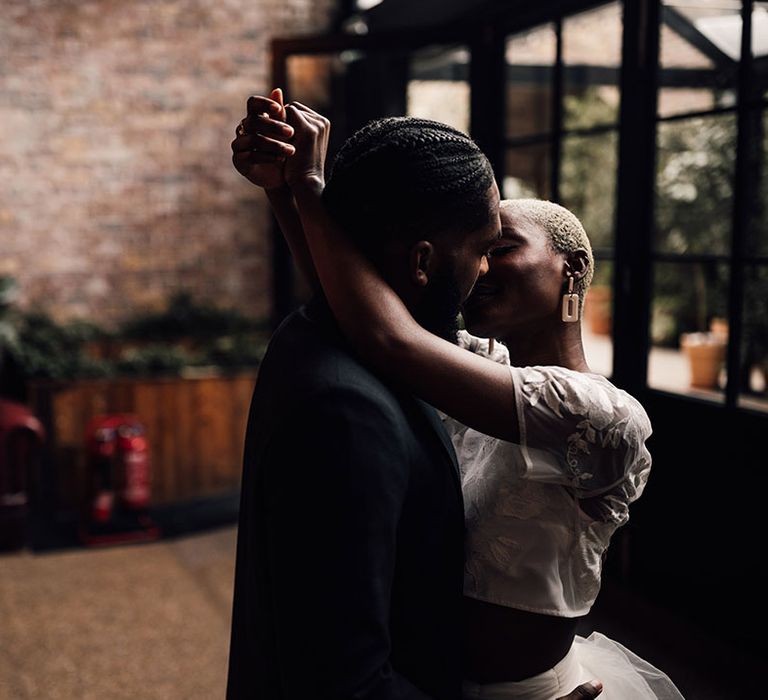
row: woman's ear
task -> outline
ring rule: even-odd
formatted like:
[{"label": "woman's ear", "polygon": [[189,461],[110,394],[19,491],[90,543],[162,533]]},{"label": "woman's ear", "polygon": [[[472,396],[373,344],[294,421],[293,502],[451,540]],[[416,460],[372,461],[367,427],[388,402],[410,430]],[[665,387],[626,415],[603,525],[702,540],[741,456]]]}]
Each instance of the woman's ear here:
[{"label": "woman's ear", "polygon": [[587,251],[582,248],[577,248],[567,254],[565,264],[565,272],[573,276],[575,281],[580,280],[587,272],[589,268],[589,257]]},{"label": "woman's ear", "polygon": [[434,263],[434,246],[428,241],[422,240],[414,244],[411,248],[409,254],[409,279],[417,286],[427,286],[431,269]]}]

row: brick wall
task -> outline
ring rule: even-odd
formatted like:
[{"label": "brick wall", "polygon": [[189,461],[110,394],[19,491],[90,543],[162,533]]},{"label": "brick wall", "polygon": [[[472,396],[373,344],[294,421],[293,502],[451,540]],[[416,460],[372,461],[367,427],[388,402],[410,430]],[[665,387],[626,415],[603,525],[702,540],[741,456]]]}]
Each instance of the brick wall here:
[{"label": "brick wall", "polygon": [[43,308],[59,319],[86,318],[108,325],[138,311],[162,308],[172,293],[187,289],[198,299],[239,308],[255,318],[269,313],[271,277],[267,203],[261,194],[241,178],[231,166],[229,144],[249,94],[268,90],[270,38],[325,30],[336,6],[334,0],[92,0],[4,0],[0,20],[0,272],[17,278],[21,306]]}]

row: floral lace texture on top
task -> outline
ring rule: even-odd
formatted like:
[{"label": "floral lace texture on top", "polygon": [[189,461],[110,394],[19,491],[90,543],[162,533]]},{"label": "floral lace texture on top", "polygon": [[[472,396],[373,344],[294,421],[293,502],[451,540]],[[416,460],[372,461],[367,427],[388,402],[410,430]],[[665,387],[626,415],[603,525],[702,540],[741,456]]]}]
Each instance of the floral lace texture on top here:
[{"label": "floral lace texture on top", "polygon": [[[652,459],[644,443],[652,432],[645,410],[635,399],[600,375],[576,372],[560,367],[510,367],[517,415],[509,418],[518,422],[520,441],[518,445],[489,437],[446,417],[445,422],[458,456],[462,473],[467,531],[467,555],[465,571],[465,594],[491,602],[543,613],[565,616],[586,615],[598,592],[603,558],[613,532],[628,520],[628,505],[640,496],[648,477]],[[461,346],[506,365],[510,363],[507,352],[499,342],[489,354],[488,342],[461,333]]]}]

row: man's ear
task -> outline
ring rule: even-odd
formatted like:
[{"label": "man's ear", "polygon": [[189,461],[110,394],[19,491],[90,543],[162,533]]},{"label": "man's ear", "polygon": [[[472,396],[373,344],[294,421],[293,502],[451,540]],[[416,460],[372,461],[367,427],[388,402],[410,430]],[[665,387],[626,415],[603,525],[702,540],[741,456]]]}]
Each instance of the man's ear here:
[{"label": "man's ear", "polygon": [[567,254],[565,265],[565,271],[573,276],[574,280],[578,281],[587,273],[589,265],[589,259],[587,251],[582,248],[577,248]]},{"label": "man's ear", "polygon": [[418,286],[425,287],[429,281],[429,276],[434,263],[435,252],[432,244],[429,241],[421,240],[411,246],[409,254],[409,278],[412,283]]}]

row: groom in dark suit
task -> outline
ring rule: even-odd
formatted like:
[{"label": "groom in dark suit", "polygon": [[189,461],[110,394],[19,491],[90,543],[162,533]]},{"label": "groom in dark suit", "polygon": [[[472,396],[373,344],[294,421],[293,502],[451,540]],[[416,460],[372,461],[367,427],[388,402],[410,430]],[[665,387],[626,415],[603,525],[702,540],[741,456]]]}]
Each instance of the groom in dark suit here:
[{"label": "groom in dark suit", "polygon": [[452,450],[432,409],[382,383],[351,356],[323,300],[319,298],[290,317],[275,335],[261,369],[253,403],[246,442],[239,529],[228,694],[229,698],[456,698],[460,683],[458,650],[463,550],[463,514],[459,480]]},{"label": "groom in dark suit", "polygon": [[[433,408],[383,381],[358,361],[339,331],[321,293],[307,305],[290,315],[275,333],[260,369],[251,409],[245,447],[227,692],[227,699],[260,698],[267,700],[370,700],[419,699],[460,700],[462,676],[460,648],[464,545],[463,504],[455,453]],[[499,233],[498,193],[488,161],[470,138],[444,125],[412,119],[385,119],[369,124],[350,138],[338,153],[324,195],[328,211],[362,247],[423,326],[445,337],[455,337],[459,305],[488,266],[484,255]],[[297,261],[311,279],[313,272],[283,173],[282,157],[292,151],[262,134],[280,135],[282,111],[279,99],[250,98],[248,117],[233,144],[233,163],[245,177],[265,188]],[[253,136],[248,135],[248,120],[259,123]]]},{"label": "groom in dark suit", "polygon": [[[383,382],[353,356],[321,295],[287,318],[274,335],[258,375],[246,438],[238,542],[227,698],[303,699],[399,698],[459,700],[461,684],[460,641],[464,532],[461,487],[454,451],[433,408]],[[365,246],[423,325],[443,335],[454,333],[458,305],[485,266],[483,255],[498,235],[498,196],[488,197],[494,179],[486,158],[469,138],[432,128],[433,152],[447,151],[446,159],[465,154],[461,169],[482,175],[461,187],[446,181],[442,193],[422,193],[447,161],[433,163],[433,173],[413,169],[414,140],[427,134],[424,125],[411,119],[378,124],[353,136],[338,154],[326,191],[345,207],[336,214],[349,228],[366,236]],[[481,228],[471,258],[449,265],[447,255],[432,284],[420,285],[418,256],[408,255],[421,238],[444,226],[449,214],[433,217],[430,230],[403,225],[407,220],[422,225],[438,203],[448,206],[466,222],[464,231]],[[452,199],[470,200],[470,211],[456,212]],[[440,235],[447,247],[453,234]],[[282,194],[271,191],[273,205]]]}]

